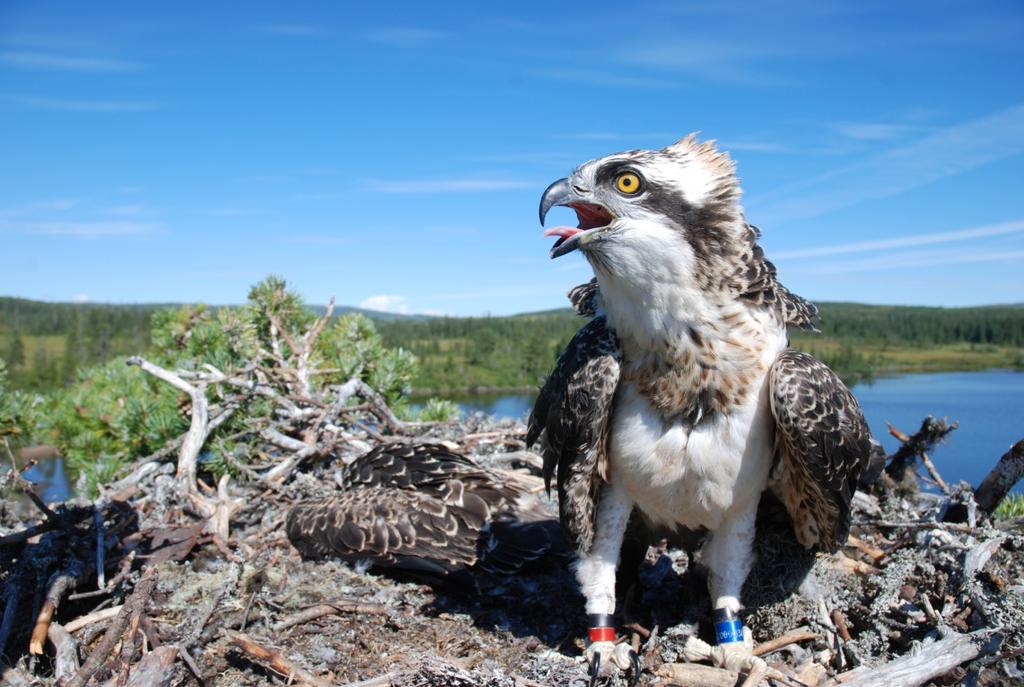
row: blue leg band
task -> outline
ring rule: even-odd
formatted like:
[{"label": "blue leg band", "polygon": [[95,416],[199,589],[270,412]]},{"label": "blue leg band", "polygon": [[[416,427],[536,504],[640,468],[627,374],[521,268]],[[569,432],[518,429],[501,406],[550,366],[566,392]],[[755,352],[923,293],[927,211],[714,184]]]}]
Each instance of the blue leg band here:
[{"label": "blue leg band", "polygon": [[744,642],[743,623],[730,609],[723,608],[714,610],[713,618],[717,644],[721,645],[731,643]]}]

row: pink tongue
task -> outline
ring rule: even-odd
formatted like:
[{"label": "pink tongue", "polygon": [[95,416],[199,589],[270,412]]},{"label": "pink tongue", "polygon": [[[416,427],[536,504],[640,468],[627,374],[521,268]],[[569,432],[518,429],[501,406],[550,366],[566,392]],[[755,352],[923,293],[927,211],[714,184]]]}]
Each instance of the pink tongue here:
[{"label": "pink tongue", "polygon": [[560,226],[545,229],[543,236],[547,237],[552,236],[558,236],[562,238],[568,238],[583,231],[582,229],[576,227]]}]

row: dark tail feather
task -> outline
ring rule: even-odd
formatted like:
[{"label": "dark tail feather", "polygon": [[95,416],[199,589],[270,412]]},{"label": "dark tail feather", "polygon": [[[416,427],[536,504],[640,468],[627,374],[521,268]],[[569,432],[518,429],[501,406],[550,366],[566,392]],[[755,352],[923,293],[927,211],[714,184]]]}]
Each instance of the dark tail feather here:
[{"label": "dark tail feather", "polygon": [[545,560],[571,557],[571,551],[563,539],[559,523],[555,519],[530,522],[523,522],[506,515],[493,520],[485,536],[479,539],[477,567],[493,574],[510,575],[517,574],[534,562]]}]

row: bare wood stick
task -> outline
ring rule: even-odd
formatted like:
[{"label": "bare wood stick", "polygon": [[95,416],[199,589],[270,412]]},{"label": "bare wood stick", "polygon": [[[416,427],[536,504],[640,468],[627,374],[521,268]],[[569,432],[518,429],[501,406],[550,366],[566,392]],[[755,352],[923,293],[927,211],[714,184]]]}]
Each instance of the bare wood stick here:
[{"label": "bare wood stick", "polygon": [[329,683],[315,676],[306,670],[294,664],[277,651],[261,645],[245,634],[239,633],[228,633],[229,643],[241,651],[253,661],[284,677],[292,684],[309,685],[313,687],[329,687]]},{"label": "bare wood stick", "polygon": [[83,592],[69,595],[68,599],[73,601],[102,595],[111,593],[130,573],[132,564],[137,554],[136,550],[132,550],[125,556],[121,560],[117,574],[103,588],[87,592]]},{"label": "bare wood stick", "polygon": [[196,489],[197,464],[198,456],[209,433],[209,406],[206,396],[207,382],[200,382],[196,385],[189,384],[178,375],[150,362],[139,356],[133,356],[126,361],[128,365],[139,366],[142,370],[188,394],[192,402],[192,415],[189,429],[186,433],[179,452],[176,476],[185,493],[194,493]]},{"label": "bare wood stick", "polygon": [[96,649],[91,653],[83,666],[68,683],[66,687],[84,687],[114,649],[130,620],[133,616],[141,614],[152,595],[157,581],[157,569],[153,567],[147,567],[141,578],[130,596],[110,625]]},{"label": "bare wood stick", "polygon": [[335,296],[331,295],[325,314],[317,319],[303,337],[301,341],[301,348],[298,352],[296,367],[297,375],[307,395],[311,395],[313,391],[311,380],[311,370],[309,364],[311,355],[315,347],[316,342],[325,326],[332,316],[335,305]]},{"label": "bare wood stick", "polygon": [[353,613],[367,615],[388,615],[387,608],[374,604],[364,604],[344,601],[316,605],[286,617],[273,626],[273,632],[278,633],[290,627],[327,615],[335,615],[343,613]]},{"label": "bare wood stick", "polygon": [[102,589],[106,586],[105,571],[105,536],[103,516],[101,509],[98,506],[94,505],[93,519],[96,532],[96,553],[95,557],[97,580],[97,588]]},{"label": "bare wood stick", "polygon": [[266,479],[279,482],[289,475],[294,468],[304,460],[318,451],[317,446],[312,446],[269,428],[262,431],[261,436],[272,444],[293,452],[293,453],[266,473]]},{"label": "bare wood stick", "polygon": [[791,644],[807,641],[818,641],[822,638],[816,633],[808,631],[795,631],[757,645],[752,652],[755,656],[762,656],[780,649]]},{"label": "bare wood stick", "polygon": [[336,389],[338,401],[349,398],[354,395],[358,395],[368,402],[372,404],[372,412],[382,420],[391,432],[400,432],[406,425],[394,415],[382,397],[366,383],[357,378],[352,378]]},{"label": "bare wood stick", "polygon": [[382,675],[354,682],[347,683],[342,687],[389,687],[393,685],[393,680],[397,678],[402,674],[398,671],[394,671]]},{"label": "bare wood stick", "polygon": [[837,608],[832,610],[831,617],[835,625],[842,640],[848,642],[852,640],[845,618],[841,610]]},{"label": "bare wood stick", "polygon": [[1024,438],[1017,442],[1004,454],[978,487],[975,493],[975,500],[980,510],[990,516],[1013,487],[1024,475]]},{"label": "bare wood stick", "polygon": [[919,685],[944,675],[961,664],[981,656],[996,652],[1004,637],[990,628],[968,634],[957,634],[921,647],[917,653],[899,658],[881,666],[874,667],[867,671],[853,673],[851,679],[844,679],[841,674],[837,679],[847,687],[887,687],[891,685]]},{"label": "bare wood stick", "polygon": [[735,687],[739,681],[741,675],[737,672],[694,663],[669,663],[661,666],[655,671],[656,675],[665,678],[673,685],[677,687]]},{"label": "bare wood stick", "polygon": [[78,655],[78,643],[70,633],[58,623],[51,623],[48,629],[47,637],[55,649],[54,677],[59,684],[71,679],[80,667]]},{"label": "bare wood stick", "polygon": [[189,652],[189,651],[180,645],[174,645],[173,647],[186,665],[196,678],[201,681],[203,680],[202,672]]},{"label": "bare wood stick", "polygon": [[74,632],[94,623],[105,621],[117,616],[122,609],[124,605],[117,605],[90,613],[75,619],[65,625],[65,629],[70,632]]},{"label": "bare wood stick", "polygon": [[[144,656],[134,667],[124,687],[167,687],[173,682],[176,672],[174,666],[178,653],[176,647],[169,645],[157,647]],[[114,677],[115,682],[118,676]]]},{"label": "bare wood stick", "polygon": [[879,572],[878,568],[862,561],[851,558],[840,551],[832,557],[832,561],[838,569],[851,573],[866,575],[874,574]]},{"label": "bare wood stick", "polygon": [[927,452],[922,451],[920,455],[921,460],[932,479],[942,492],[948,495],[950,493],[950,489],[946,482],[942,478],[933,462],[929,457]]},{"label": "bare wood stick", "polygon": [[903,476],[906,470],[921,453],[931,452],[934,446],[945,439],[949,434],[959,426],[957,422],[950,423],[945,420],[936,420],[933,416],[928,416],[923,420],[919,430],[909,437],[904,433],[889,424],[889,432],[901,442],[901,446],[892,456],[884,471],[891,477],[899,481]]},{"label": "bare wood stick", "polygon": [[29,650],[32,655],[40,655],[44,653],[44,646],[52,618],[62,599],[69,590],[73,589],[84,572],[84,565],[79,559],[73,559],[71,563],[63,570],[53,574],[48,582],[46,597],[35,622],[30,641]]},{"label": "bare wood stick", "polygon": [[846,545],[854,547],[872,559],[872,563],[876,563],[887,555],[885,551],[874,546],[851,534],[848,537]]}]

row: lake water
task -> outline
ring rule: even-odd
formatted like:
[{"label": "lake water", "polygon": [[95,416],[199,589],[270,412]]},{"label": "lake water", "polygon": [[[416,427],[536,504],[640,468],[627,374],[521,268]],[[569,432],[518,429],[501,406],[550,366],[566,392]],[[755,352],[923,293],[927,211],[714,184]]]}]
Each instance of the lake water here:
[{"label": "lake water", "polygon": [[[929,414],[958,421],[960,427],[951,434],[949,441],[937,448],[932,456],[938,470],[949,483],[963,479],[976,486],[1013,442],[1024,437],[1024,373],[999,370],[979,372],[919,374],[882,378],[853,387],[875,435],[891,454],[899,444],[887,431],[886,422],[909,434],[918,428],[922,419]],[[513,394],[482,394],[451,397],[466,412],[483,412],[499,418],[525,419],[535,399],[535,394],[517,393]],[[24,475],[38,484],[46,501],[58,501],[71,496],[71,487],[62,458],[42,460]]]},{"label": "lake water", "polygon": [[[854,386],[853,390],[861,404],[873,433],[891,454],[900,443],[887,432],[887,422],[908,434],[914,433],[926,415],[958,421],[960,426],[931,456],[943,478],[952,483],[962,479],[976,486],[1012,443],[1024,437],[1024,373],[1000,370],[978,372],[916,374],[881,378]],[[451,397],[466,412],[481,411],[498,417],[525,418],[533,404],[535,394],[491,394]]]}]

